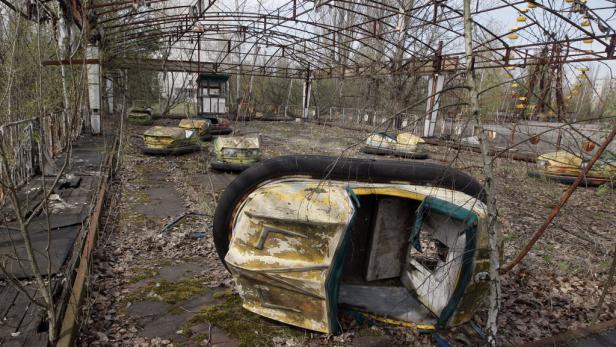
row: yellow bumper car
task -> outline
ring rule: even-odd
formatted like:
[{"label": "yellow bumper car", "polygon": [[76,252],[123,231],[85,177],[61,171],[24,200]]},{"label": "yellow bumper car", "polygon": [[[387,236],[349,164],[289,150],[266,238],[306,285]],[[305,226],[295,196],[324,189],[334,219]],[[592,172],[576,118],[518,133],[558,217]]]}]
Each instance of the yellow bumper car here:
[{"label": "yellow bumper car", "polygon": [[151,110],[149,108],[139,107],[132,107],[128,112],[128,122],[132,124],[141,125],[150,125],[153,123]]},{"label": "yellow bumper car", "polygon": [[216,249],[223,263],[232,274],[244,308],[257,314],[292,325],[329,334],[339,332],[339,307],[376,319],[429,330],[459,325],[471,320],[489,292],[488,271],[489,263],[487,214],[483,187],[473,178],[446,165],[413,161],[390,161],[314,156],[287,156],[270,159],[241,173],[224,191],[215,210],[213,230]]},{"label": "yellow bumper car", "polygon": [[[537,169],[528,171],[529,176],[534,177],[543,177],[566,184],[572,184],[586,166],[590,160],[590,156],[586,154],[580,156],[566,151],[558,151],[540,155],[536,161]],[[597,186],[605,184],[613,185],[613,183],[616,179],[616,154],[607,149],[583,179],[582,185],[587,186]]]},{"label": "yellow bumper car", "polygon": [[211,122],[206,119],[184,119],[180,121],[178,127],[185,129],[191,129],[196,131],[199,138],[203,141],[208,141],[212,139],[212,134],[210,133],[211,127]]},{"label": "yellow bumper car", "polygon": [[240,172],[243,171],[261,159],[260,135],[251,134],[253,135],[225,137],[217,137],[214,141],[214,148],[216,159],[210,163],[210,167],[215,170],[222,171]]},{"label": "yellow bumper car", "polygon": [[428,157],[427,153],[423,152],[423,148],[425,144],[424,139],[411,133],[399,133],[398,135],[394,135],[382,132],[382,133],[373,134],[367,138],[365,146],[362,149],[363,152],[369,154],[388,155],[412,159],[425,159]]},{"label": "yellow bumper car", "polygon": [[186,129],[175,127],[154,126],[145,131],[143,136],[144,142],[142,150],[144,154],[159,155],[179,155],[199,151],[201,147],[199,143],[199,138],[196,130],[190,129]]}]

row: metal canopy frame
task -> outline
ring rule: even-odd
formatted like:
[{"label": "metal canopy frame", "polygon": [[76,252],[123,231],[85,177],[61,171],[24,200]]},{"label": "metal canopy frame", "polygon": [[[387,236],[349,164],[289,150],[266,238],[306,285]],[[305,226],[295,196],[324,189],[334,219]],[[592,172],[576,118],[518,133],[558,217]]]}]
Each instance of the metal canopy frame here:
[{"label": "metal canopy frame", "polygon": [[[236,7],[223,0],[92,0],[87,4],[81,0],[59,0],[68,19],[89,31],[100,33],[98,43],[105,54],[104,64],[116,64],[125,68],[135,63],[144,68],[191,72],[220,72],[298,78],[310,71],[312,78],[351,78],[360,76],[424,74],[464,70],[462,1],[430,0],[290,0],[286,1],[244,0]],[[474,6],[476,68],[524,67],[537,63],[533,60],[545,46],[559,46],[559,56],[552,61],[562,64],[614,59],[616,35],[611,18],[616,5],[614,0],[597,0],[593,1],[571,0],[512,1],[501,0],[487,4],[478,0]],[[489,19],[505,15],[524,17],[518,29],[497,33],[488,25]],[[516,41],[506,38],[514,32],[521,37]],[[166,53],[157,55],[152,54],[152,46]]]}]

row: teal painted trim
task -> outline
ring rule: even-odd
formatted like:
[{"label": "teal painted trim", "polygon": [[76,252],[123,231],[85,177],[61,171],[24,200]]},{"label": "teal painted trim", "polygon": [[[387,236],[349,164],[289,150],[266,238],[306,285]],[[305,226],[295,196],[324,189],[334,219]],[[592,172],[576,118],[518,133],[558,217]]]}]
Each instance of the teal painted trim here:
[{"label": "teal painted trim", "polygon": [[425,201],[427,205],[425,209],[430,208],[464,222],[466,226],[464,230],[466,238],[461,270],[459,279],[453,294],[438,319],[437,326],[444,329],[453,315],[466,289],[472,278],[474,259],[476,248],[476,235],[478,216],[472,211],[444,200],[433,197],[426,197]]},{"label": "teal painted trim", "polygon": [[458,283],[449,301],[439,317],[437,324],[439,328],[445,328],[448,322],[455,312],[456,309],[463,296],[466,289],[472,278],[474,258],[476,247],[475,243],[476,227],[472,226],[467,226],[465,229],[466,241],[464,255],[462,261],[462,266]]},{"label": "teal painted trim", "polygon": [[421,229],[425,216],[429,211],[434,210],[439,213],[447,215],[453,218],[465,222],[468,226],[468,223],[474,224],[478,217],[471,211],[467,209],[441,199],[429,196],[427,196],[421,203],[416,212],[416,219],[410,236],[409,241],[418,251],[422,252],[421,245],[419,238]]},{"label": "teal painted trim", "polygon": [[464,253],[462,261],[462,265],[459,279],[453,294],[438,319],[437,326],[440,328],[445,328],[448,322],[453,315],[472,277],[473,269],[474,257],[476,249],[476,225],[479,217],[472,211],[441,199],[430,196],[427,196],[417,210],[416,215],[416,219],[409,241],[417,250],[421,252],[420,233],[424,218],[428,211],[435,211],[461,221],[465,224],[464,232],[466,237]]},{"label": "teal painted trim", "polygon": [[353,204],[357,209],[361,207],[361,205],[358,197],[349,185],[345,189],[346,191],[349,195]]},{"label": "teal painted trim", "polygon": [[409,241],[417,251],[422,252],[420,240],[420,233],[423,222],[424,217],[426,213],[426,207],[428,204],[427,202],[429,197],[426,197],[422,202],[418,208],[416,212],[416,217],[414,225],[410,236]]},{"label": "teal painted trim", "polygon": [[349,240],[353,224],[355,223],[356,211],[354,208],[351,220],[344,233],[341,244],[336,252],[335,252],[331,269],[325,283],[325,287],[327,294],[327,311],[331,334],[337,334],[340,330],[337,317],[338,315],[338,297],[340,285],[340,279],[344,268],[344,264],[348,250]]},{"label": "teal painted trim", "polygon": [[428,196],[424,199],[424,203],[428,206],[425,207],[430,209],[452,217],[453,218],[464,222],[468,225],[470,223],[474,223],[477,219],[476,214],[470,210],[447,201],[432,196]]}]

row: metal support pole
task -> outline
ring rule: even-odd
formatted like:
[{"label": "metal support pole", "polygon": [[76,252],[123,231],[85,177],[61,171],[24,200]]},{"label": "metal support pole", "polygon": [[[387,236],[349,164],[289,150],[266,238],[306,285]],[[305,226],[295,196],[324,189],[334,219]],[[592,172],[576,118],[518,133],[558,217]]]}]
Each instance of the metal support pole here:
[{"label": "metal support pole", "polygon": [[113,81],[111,76],[109,76],[109,77],[106,81],[107,87],[106,85],[107,92],[108,112],[111,116],[114,112],[114,96]]},{"label": "metal support pole", "polygon": [[428,85],[428,89],[430,97],[427,104],[426,117],[425,116],[423,137],[434,137],[434,133],[436,125],[438,114],[439,105],[440,105],[441,93],[443,89],[444,79],[444,74],[434,74],[430,79]]},{"label": "metal support pole", "polygon": [[310,72],[311,71],[307,69],[306,78],[304,82],[303,95],[303,116],[301,116],[305,119],[308,118],[308,114],[310,102],[311,88],[312,80]]},{"label": "metal support pole", "polygon": [[[92,134],[101,134],[101,95],[100,90],[101,82],[100,63],[87,65],[88,89],[89,101],[89,113],[91,130]],[[88,45],[86,48],[87,59],[94,59],[99,60],[99,51],[97,46]]]}]

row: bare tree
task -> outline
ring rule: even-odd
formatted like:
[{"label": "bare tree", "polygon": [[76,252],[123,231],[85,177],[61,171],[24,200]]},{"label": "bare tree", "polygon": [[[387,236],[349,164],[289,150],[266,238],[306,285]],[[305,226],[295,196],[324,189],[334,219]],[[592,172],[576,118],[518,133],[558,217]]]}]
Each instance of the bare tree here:
[{"label": "bare tree", "polygon": [[486,132],[482,125],[479,103],[479,95],[474,66],[474,62],[475,58],[473,50],[473,22],[471,16],[471,0],[464,0],[464,36],[466,59],[466,73],[471,116],[480,130],[479,137],[483,167],[483,173],[485,177],[485,189],[487,197],[488,223],[490,254],[490,268],[489,272],[490,288],[489,309],[487,325],[488,331],[488,343],[494,347],[496,344],[496,338],[498,330],[497,319],[500,307],[500,299],[501,295],[499,267],[500,267],[500,250],[497,229],[497,219],[496,198],[494,188],[494,178],[492,170],[492,159],[489,154],[489,150]]},{"label": "bare tree", "polygon": [[[5,198],[9,202],[15,215],[17,225],[26,253],[27,259],[20,259],[14,247],[15,254],[4,255],[0,262],[0,272],[6,281],[30,300],[32,304],[41,307],[45,312],[48,329],[48,339],[51,344],[56,340],[58,329],[57,322],[58,316],[57,307],[53,295],[54,290],[51,269],[51,239],[49,199],[70,161],[72,136],[80,131],[81,122],[77,119],[83,99],[84,79],[85,74],[77,72],[69,73],[63,68],[49,73],[43,71],[42,57],[54,55],[60,60],[69,54],[62,36],[49,35],[39,17],[33,24],[23,20],[17,15],[9,15],[9,20],[3,23],[5,36],[0,38],[0,45],[11,47],[0,64],[2,69],[7,72],[8,80],[3,85],[0,100],[0,105],[7,105],[6,112],[0,113],[3,125],[1,129],[4,135],[0,137],[0,204]],[[53,155],[56,149],[65,149],[66,156],[61,168],[50,184],[43,177],[41,181],[42,201],[31,211],[26,210],[18,194],[20,188],[36,171],[35,166],[44,171],[49,155]],[[46,219],[47,244],[44,250],[47,263],[46,270],[41,266],[31,239],[30,224],[38,215]],[[28,269],[34,279],[35,292],[6,269],[6,262],[9,258],[17,261],[17,265],[24,271]],[[57,111],[57,105],[62,105],[61,115],[54,120],[50,114],[50,110]],[[54,142],[54,135],[61,127],[64,137]],[[24,139],[21,129],[27,124],[29,138]],[[62,88],[45,88],[46,84],[61,84]],[[33,93],[34,105],[29,105],[28,93]],[[56,93],[50,94],[49,89],[61,90],[62,94]],[[25,150],[30,152],[26,158],[20,156]],[[8,125],[6,121],[15,118],[16,122]],[[32,57],[32,62],[18,57]],[[69,88],[69,74],[73,88]],[[17,131],[11,131],[6,127],[14,127]],[[18,176],[15,172],[25,172]],[[37,7],[42,5],[37,2]]]}]

